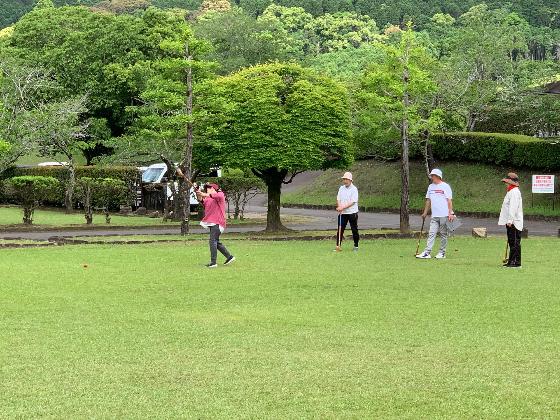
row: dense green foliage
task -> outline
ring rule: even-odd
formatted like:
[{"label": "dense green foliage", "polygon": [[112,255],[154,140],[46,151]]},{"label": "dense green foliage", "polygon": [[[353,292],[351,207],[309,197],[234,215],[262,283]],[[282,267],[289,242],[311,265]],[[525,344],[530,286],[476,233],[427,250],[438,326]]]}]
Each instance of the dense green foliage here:
[{"label": "dense green foliage", "polygon": [[[85,178],[89,178],[99,180],[108,178],[118,180],[124,183],[127,187],[128,192],[126,196],[129,203],[139,181],[139,173],[137,167],[105,166],[76,166],[76,179]],[[63,167],[31,167],[27,168],[11,168],[2,175],[6,177],[36,176],[45,177],[51,177],[56,179],[60,182],[56,196],[50,198],[48,201],[53,204],[61,205],[63,201],[64,192],[69,176],[68,170]]]},{"label": "dense green foliage", "polygon": [[272,242],[235,241],[222,237],[238,258],[237,265],[210,271],[204,269],[208,251],[205,242],[120,246],[102,245],[2,251],[0,262],[1,281],[0,360],[11,361],[3,365],[0,405],[6,418],[62,418],[111,417],[120,412],[131,418],[167,419],[184,417],[222,419],[271,417],[276,418],[555,418],[560,404],[560,385],[556,380],[560,314],[558,239],[532,238],[524,242],[524,269],[512,273],[500,267],[504,239],[452,238],[447,261],[414,261],[415,240],[362,241],[360,253],[331,253],[332,242]]},{"label": "dense green foliage", "polygon": [[33,222],[33,214],[35,209],[41,202],[53,200],[59,190],[59,181],[53,177],[35,176],[19,176],[8,179],[4,182],[4,186],[8,195],[23,207],[23,223],[30,226]]},{"label": "dense green foliage", "polygon": [[470,161],[500,165],[507,165],[517,168],[525,168],[560,171],[560,139],[542,139],[519,135],[507,134],[471,133],[456,133],[434,134],[432,138],[434,157],[444,160]]},{"label": "dense green foliage", "polygon": [[[439,161],[470,161],[501,166],[508,165],[513,168],[526,168],[536,170],[560,170],[560,138],[539,138],[515,134],[474,132],[436,132],[431,135],[429,142],[432,148],[433,156]],[[380,139],[368,143],[368,156],[387,161],[398,160],[400,156],[400,147],[397,141],[387,141]],[[410,157],[419,159],[423,157],[423,146],[420,141],[416,141],[411,144]]]},{"label": "dense green foliage", "polygon": [[347,92],[343,86],[328,78],[294,64],[271,64],[256,66],[209,82],[201,92],[200,102],[208,114],[203,125],[206,131],[205,141],[201,147],[208,147],[210,155],[214,156],[217,162],[227,167],[263,170],[274,168],[286,171],[325,168],[338,165],[345,166],[352,160],[350,136]]},{"label": "dense green foliage", "polygon": [[[139,173],[137,167],[127,166],[76,166],[76,178],[87,177],[99,179],[104,178],[110,178],[122,180],[129,185],[136,183],[139,178]],[[22,176],[36,176],[53,177],[63,182],[68,176],[67,170],[63,167],[56,166],[52,167],[24,167],[12,168],[4,174],[5,177]]]},{"label": "dense green foliage", "polygon": [[106,224],[109,224],[111,220],[109,210],[116,207],[120,204],[128,204],[131,199],[131,192],[127,185],[124,181],[110,178],[106,178],[98,179],[86,177],[78,178],[76,189],[76,193],[77,197],[82,203],[85,218],[87,224],[93,224],[93,214],[94,208],[98,208],[104,211]]},{"label": "dense green foliage", "polygon": [[[446,13],[456,17],[479,2],[475,0],[462,1],[456,0],[449,0],[444,2],[433,0],[418,2],[407,0],[398,0],[388,5],[384,2],[360,0],[353,1],[345,0],[303,0],[296,2],[292,0],[278,0],[274,3],[284,6],[300,6],[307,12],[317,16],[327,13],[346,12],[356,12],[374,17],[383,27],[387,24],[401,24],[410,19],[422,25],[429,24],[430,18],[437,13]],[[521,0],[513,2],[502,0],[490,0],[485,3],[492,7],[511,6],[513,10],[523,16],[533,25],[560,29],[560,19],[556,13],[560,8],[560,3],[556,0]],[[3,8],[0,14],[0,28],[15,21],[34,6],[35,0],[4,0]],[[196,11],[200,6],[203,0],[146,0],[145,3],[162,8],[183,8]],[[256,16],[262,14],[267,6],[271,4],[273,0],[236,0],[231,3],[239,5],[248,13]],[[100,0],[54,0],[55,5],[92,5],[104,2]],[[118,0],[114,3],[127,3],[122,0]]]}]

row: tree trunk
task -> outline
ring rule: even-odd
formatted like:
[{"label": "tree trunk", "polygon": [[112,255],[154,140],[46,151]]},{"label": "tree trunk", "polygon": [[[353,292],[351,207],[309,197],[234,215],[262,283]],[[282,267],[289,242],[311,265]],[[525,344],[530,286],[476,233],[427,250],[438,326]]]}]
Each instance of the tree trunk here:
[{"label": "tree trunk", "polygon": [[73,213],[73,195],[75,187],[75,169],[73,159],[69,158],[68,164],[69,176],[68,182],[65,193],[65,203],[66,213]]},{"label": "tree trunk", "polygon": [[430,180],[430,175],[429,175],[435,164],[432,147],[430,143],[430,134],[428,130],[424,130],[422,133],[424,148],[423,147],[424,163],[427,179]]},{"label": "tree trunk", "polygon": [[400,217],[400,230],[402,233],[406,233],[410,231],[409,209],[409,149],[408,126],[408,120],[403,119],[402,138],[401,171],[401,179],[402,187],[401,194]]},{"label": "tree trunk", "polygon": [[[192,179],[192,160],[193,138],[193,124],[192,120],[193,108],[193,91],[192,70],[192,66],[188,66],[186,73],[187,94],[186,99],[186,115],[188,116],[188,120],[186,130],[186,141],[184,150],[183,171],[184,175],[190,180]],[[183,205],[181,215],[181,235],[185,235],[189,233],[190,209],[190,200],[191,190],[189,186],[184,183],[184,187],[182,188],[181,201]],[[188,42],[185,46],[185,59],[192,64],[193,57],[190,55]]]},{"label": "tree trunk", "polygon": [[84,215],[86,220],[86,224],[88,225],[92,224],[93,220],[92,198],[92,194],[91,187],[87,186],[85,186],[86,190],[85,192],[84,203]]},{"label": "tree trunk", "polygon": [[408,110],[410,106],[410,100],[408,91],[409,75],[408,67],[406,62],[403,73],[403,83],[404,87],[403,94],[403,103],[404,111],[401,132],[402,147],[401,150],[401,181],[402,185],[401,194],[400,217],[400,231],[407,234],[410,230],[409,203],[409,129]]},{"label": "tree trunk", "polygon": [[88,207],[85,213],[86,224],[89,225],[91,225],[93,221],[93,213],[91,207],[91,206]]},{"label": "tree trunk", "polygon": [[280,214],[280,206],[281,190],[283,182],[288,172],[287,170],[280,170],[276,168],[268,168],[270,169],[260,171],[254,170],[255,175],[261,178],[267,186],[268,190],[268,200],[267,219],[266,232],[275,232],[289,230],[282,225]]},{"label": "tree trunk", "polygon": [[469,112],[467,120],[467,131],[469,132],[473,132],[475,128],[477,120],[476,114],[472,112]]},{"label": "tree trunk", "polygon": [[181,235],[186,235],[189,233],[190,225],[190,188],[187,183],[183,181],[180,186],[179,198],[180,202],[181,226]]},{"label": "tree trunk", "polygon": [[33,216],[34,210],[33,206],[24,206],[23,209],[24,214],[23,219],[23,224],[28,225],[32,225],[33,220]]}]

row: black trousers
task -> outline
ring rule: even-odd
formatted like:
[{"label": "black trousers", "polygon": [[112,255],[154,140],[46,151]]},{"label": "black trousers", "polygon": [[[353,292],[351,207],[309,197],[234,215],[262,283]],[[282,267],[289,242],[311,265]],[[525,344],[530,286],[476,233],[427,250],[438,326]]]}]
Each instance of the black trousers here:
[{"label": "black trousers", "polygon": [[218,225],[215,225],[210,227],[209,245],[211,257],[211,263],[214,264],[217,262],[217,251],[221,251],[220,252],[226,259],[231,257],[231,255],[227,249],[220,241],[220,237],[221,233],[220,229]]},{"label": "black trousers", "polygon": [[506,226],[507,232],[507,236],[510,250],[509,255],[508,264],[515,266],[521,266],[521,236],[522,232],[517,229],[512,224],[511,228]]},{"label": "black trousers", "polygon": [[337,233],[337,246],[340,246],[342,241],[345,230],[348,223],[350,223],[354,244],[355,247],[358,247],[359,243],[358,218],[358,213],[354,213],[352,214],[339,214],[338,219],[339,226]]}]

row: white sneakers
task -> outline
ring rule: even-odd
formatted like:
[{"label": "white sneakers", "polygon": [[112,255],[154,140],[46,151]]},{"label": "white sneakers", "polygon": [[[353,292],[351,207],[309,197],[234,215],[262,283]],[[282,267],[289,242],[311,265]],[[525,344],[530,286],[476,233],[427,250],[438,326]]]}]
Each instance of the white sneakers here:
[{"label": "white sneakers", "polygon": [[[432,258],[429,252],[425,251],[424,251],[420,254],[416,255],[416,258],[421,259],[430,259]],[[445,253],[440,251],[435,257],[437,259],[444,259],[446,258]]]},{"label": "white sneakers", "polygon": [[430,259],[432,258],[429,252],[428,252],[425,251],[420,254],[416,255],[416,258],[421,259]]}]

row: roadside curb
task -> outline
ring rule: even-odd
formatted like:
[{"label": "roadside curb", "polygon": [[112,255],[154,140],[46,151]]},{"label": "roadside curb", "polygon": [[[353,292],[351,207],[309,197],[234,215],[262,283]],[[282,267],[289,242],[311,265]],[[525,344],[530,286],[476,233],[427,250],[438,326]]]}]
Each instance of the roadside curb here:
[{"label": "roadside curb", "polygon": [[[20,232],[24,233],[31,232],[49,232],[70,231],[74,232],[87,231],[113,231],[111,230],[128,231],[155,230],[165,230],[175,228],[179,231],[180,225],[162,225],[141,225],[133,226],[111,225],[88,225],[40,227],[38,225],[29,227],[17,225],[7,225],[0,228],[0,233],[16,233]],[[233,225],[233,227],[245,227],[250,228],[257,227],[261,227],[265,225],[264,223],[260,224],[253,224]]]},{"label": "roadside curb", "polygon": [[[132,245],[143,244],[166,243],[182,243],[189,242],[189,240],[178,239],[148,240],[125,240],[103,241],[75,239],[68,237],[57,237],[55,236],[48,239],[50,243],[61,246],[66,245]],[[336,234],[329,234],[328,235],[288,236],[269,237],[255,236],[250,236],[239,238],[228,238],[234,240],[265,241],[281,242],[286,241],[307,241],[330,240],[335,240]],[[360,235],[361,239],[408,239],[417,238],[417,233],[377,233],[375,234],[364,234]],[[190,242],[202,241],[203,240],[195,239]]]},{"label": "roadside curb", "polygon": [[45,247],[58,246],[59,244],[55,242],[45,241],[42,243],[4,243],[0,244],[0,249],[27,248],[40,248]]}]

